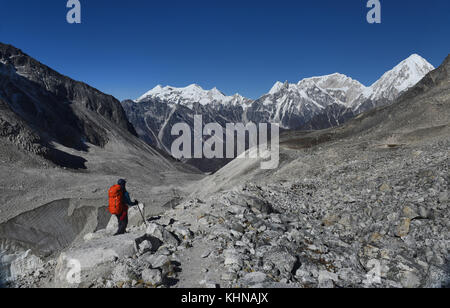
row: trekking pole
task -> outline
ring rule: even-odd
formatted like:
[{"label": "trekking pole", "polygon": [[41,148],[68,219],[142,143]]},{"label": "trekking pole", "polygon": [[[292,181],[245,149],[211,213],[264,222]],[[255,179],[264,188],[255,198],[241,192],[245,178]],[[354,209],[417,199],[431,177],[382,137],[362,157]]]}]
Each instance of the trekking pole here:
[{"label": "trekking pole", "polygon": [[[140,213],[144,223],[146,227],[148,227],[145,217],[140,208],[140,205],[138,205],[138,209]],[[144,203],[143,206],[144,207],[145,207]]]}]

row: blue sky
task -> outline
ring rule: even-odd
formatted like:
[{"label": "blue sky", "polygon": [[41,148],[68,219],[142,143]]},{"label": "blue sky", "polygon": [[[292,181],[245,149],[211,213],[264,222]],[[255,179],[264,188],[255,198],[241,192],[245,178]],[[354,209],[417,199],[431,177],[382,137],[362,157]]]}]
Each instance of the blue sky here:
[{"label": "blue sky", "polygon": [[373,25],[366,23],[366,0],[265,1],[259,0],[160,1],[140,0],[117,1],[107,0],[80,0],[82,7],[82,25],[73,25],[66,23],[66,0],[0,0],[0,41],[14,45],[45,64],[64,74],[87,83],[120,99],[136,98],[158,84],[180,86],[196,83],[207,89],[215,86],[229,95],[238,92],[247,97],[256,98],[267,92],[277,80],[295,82],[306,77],[339,72],[370,85],[386,71],[413,53],[418,53],[437,67],[450,52],[450,0],[382,0],[382,25]]}]

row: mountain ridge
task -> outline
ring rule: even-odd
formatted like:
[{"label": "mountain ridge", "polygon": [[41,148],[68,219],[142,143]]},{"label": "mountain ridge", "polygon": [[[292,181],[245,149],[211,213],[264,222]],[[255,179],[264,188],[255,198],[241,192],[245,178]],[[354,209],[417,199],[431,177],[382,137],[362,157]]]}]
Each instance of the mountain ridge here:
[{"label": "mountain ridge", "polygon": [[[171,134],[171,127],[176,123],[185,122],[193,129],[192,117],[197,114],[203,115],[205,123],[217,122],[223,125],[227,123],[277,123],[282,129],[291,130],[313,130],[324,129],[341,125],[350,119],[373,108],[390,104],[400,95],[415,84],[422,77],[434,67],[420,56],[413,54],[390,70],[371,86],[367,87],[348,76],[338,73],[301,79],[298,83],[276,82],[269,92],[256,100],[245,99],[241,96],[235,99],[224,94],[215,88],[211,90],[204,90],[196,84],[183,88],[157,86],[135,101],[128,100],[121,102],[130,120],[134,125],[140,137],[150,144],[170,153],[171,145],[175,139]],[[215,171],[229,161],[225,161],[212,170],[208,167],[205,171]]]},{"label": "mountain ridge", "polygon": [[[406,67],[410,69],[418,68],[415,75],[411,76],[412,80],[406,78],[406,82],[399,85],[398,92],[403,92],[418,82],[425,74],[434,69],[431,64],[418,54],[413,54],[385,73],[376,81],[371,86],[366,86],[357,80],[344,74],[338,72],[326,75],[307,77],[302,79],[296,83],[283,82],[277,81],[267,93],[255,100],[244,97],[237,93],[232,96],[228,96],[215,87],[210,90],[206,90],[197,84],[192,84],[186,87],[175,87],[168,85],[166,86],[158,85],[135,100],[136,104],[143,101],[158,98],[162,101],[170,103],[177,103],[176,99],[182,99],[184,94],[191,97],[186,98],[190,103],[199,102],[204,105],[217,102],[226,102],[233,98],[238,97],[246,101],[246,103],[258,100],[265,96],[279,92],[280,90],[289,86],[300,86],[312,82],[324,89],[331,90],[344,90],[342,84],[350,84],[355,87],[360,88],[360,95],[364,94],[365,97],[370,98],[376,93],[375,99],[380,99],[383,93],[383,84],[394,82],[388,78]],[[196,97],[185,91],[195,88],[203,94]],[[178,92],[177,96],[171,98],[170,91]],[[352,97],[354,98],[345,105],[350,105],[358,97]],[[208,94],[210,97],[210,101],[207,100]],[[328,85],[322,86],[328,82]]]},{"label": "mountain ridge", "polygon": [[[109,141],[105,127],[115,127],[137,136],[133,126],[129,121],[119,101],[112,96],[104,94],[98,90],[84,83],[73,80],[55,71],[24,53],[20,50],[10,45],[0,44],[0,97],[8,103],[8,107],[14,113],[9,115],[26,124],[33,130],[39,133],[42,144],[51,142],[55,140],[69,148],[80,149],[85,149],[85,141],[98,146],[104,147]],[[100,124],[99,120],[111,123],[104,126]],[[96,121],[91,118],[99,116]]]}]

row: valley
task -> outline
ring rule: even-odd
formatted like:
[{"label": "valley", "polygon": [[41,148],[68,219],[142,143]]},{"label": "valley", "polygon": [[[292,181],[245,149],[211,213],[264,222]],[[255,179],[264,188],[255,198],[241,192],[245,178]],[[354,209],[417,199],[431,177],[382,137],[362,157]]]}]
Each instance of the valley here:
[{"label": "valley", "polygon": [[[62,287],[73,288],[252,288],[362,288],[433,288],[448,287],[450,282],[449,235],[450,67],[450,55],[436,70],[419,56],[413,55],[385,75],[369,89],[358,82],[340,74],[304,79],[297,84],[277,83],[268,94],[254,101],[239,96],[227,97],[216,89],[206,91],[195,85],[180,89],[157,87],[136,101],[120,101],[87,85],[60,74],[10,45],[0,44],[0,240],[0,282],[2,286],[22,288]],[[189,162],[173,159],[167,150],[172,143],[171,128],[180,121],[194,125],[193,118],[200,113],[205,123],[276,122],[281,126],[279,168],[267,170],[260,167],[269,157],[242,158],[210,164],[208,175]],[[141,205],[130,210],[128,234],[115,236],[118,220],[107,212],[108,188],[120,178],[127,178],[130,193]],[[72,277],[74,264],[81,270]],[[139,210],[144,211],[145,223]]]}]

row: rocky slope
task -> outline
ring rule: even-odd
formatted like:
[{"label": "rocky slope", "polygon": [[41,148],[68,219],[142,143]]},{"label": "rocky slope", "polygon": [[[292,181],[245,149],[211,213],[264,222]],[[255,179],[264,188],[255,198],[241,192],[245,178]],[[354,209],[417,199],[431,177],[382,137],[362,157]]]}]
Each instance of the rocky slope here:
[{"label": "rocky slope", "polygon": [[[107,131],[108,127],[102,126],[103,122],[110,122],[116,129],[127,131],[132,134],[136,134],[133,127],[128,121],[126,116],[118,101],[111,96],[106,95],[87,85],[59,74],[10,45],[0,44],[0,99],[8,104],[4,108],[10,109],[9,117],[13,121],[21,121],[33,130],[38,132],[43,146],[54,140],[65,146],[76,149],[84,149],[83,141],[99,146],[103,146],[108,142]],[[2,119],[3,125],[7,127],[12,126],[7,119]],[[3,135],[7,135],[7,130],[3,129]]]},{"label": "rocky slope", "polygon": [[[295,84],[277,82],[267,94],[254,101],[244,98],[238,94],[234,96],[226,96],[215,88],[208,91],[197,85],[192,85],[185,88],[165,87],[157,86],[135,101],[127,100],[122,103],[130,120],[136,128],[139,136],[150,144],[170,153],[172,144],[176,137],[171,135],[171,128],[175,123],[184,122],[193,127],[193,116],[197,114],[203,115],[205,124],[213,122],[218,123],[275,123],[284,129],[316,130],[339,126],[362,112],[391,103],[402,93],[413,86],[434,68],[423,58],[414,54],[383,75],[379,80],[370,87],[366,87],[357,81],[341,74],[335,74],[304,79]],[[205,171],[215,171],[230,160],[216,161],[212,163],[207,160],[190,161]]]},{"label": "rocky slope", "polygon": [[68,285],[65,279],[70,258],[82,261],[82,281],[73,287],[285,287],[448,287],[450,282],[449,239],[449,219],[450,79],[450,55],[437,70],[433,71],[391,105],[377,108],[350,121],[341,127],[315,132],[286,132],[281,139],[281,166],[275,170],[260,170],[260,160],[237,159],[196,185],[191,195],[160,216],[150,215],[147,228],[137,221],[129,234],[111,240],[107,229],[89,235],[63,252],[58,259],[40,261],[26,276],[17,281],[19,286]]},{"label": "rocky slope", "polygon": [[109,219],[106,209],[108,188],[120,178],[128,178],[134,199],[146,200],[149,212],[157,213],[162,211],[163,205],[175,198],[177,194],[187,194],[186,184],[201,177],[196,169],[181,164],[138,138],[119,101],[85,84],[73,80],[58,73],[11,46],[0,44],[0,174],[0,258],[0,285],[11,273],[11,263],[30,249],[35,257],[47,257],[68,246],[85,234],[105,227]]}]

